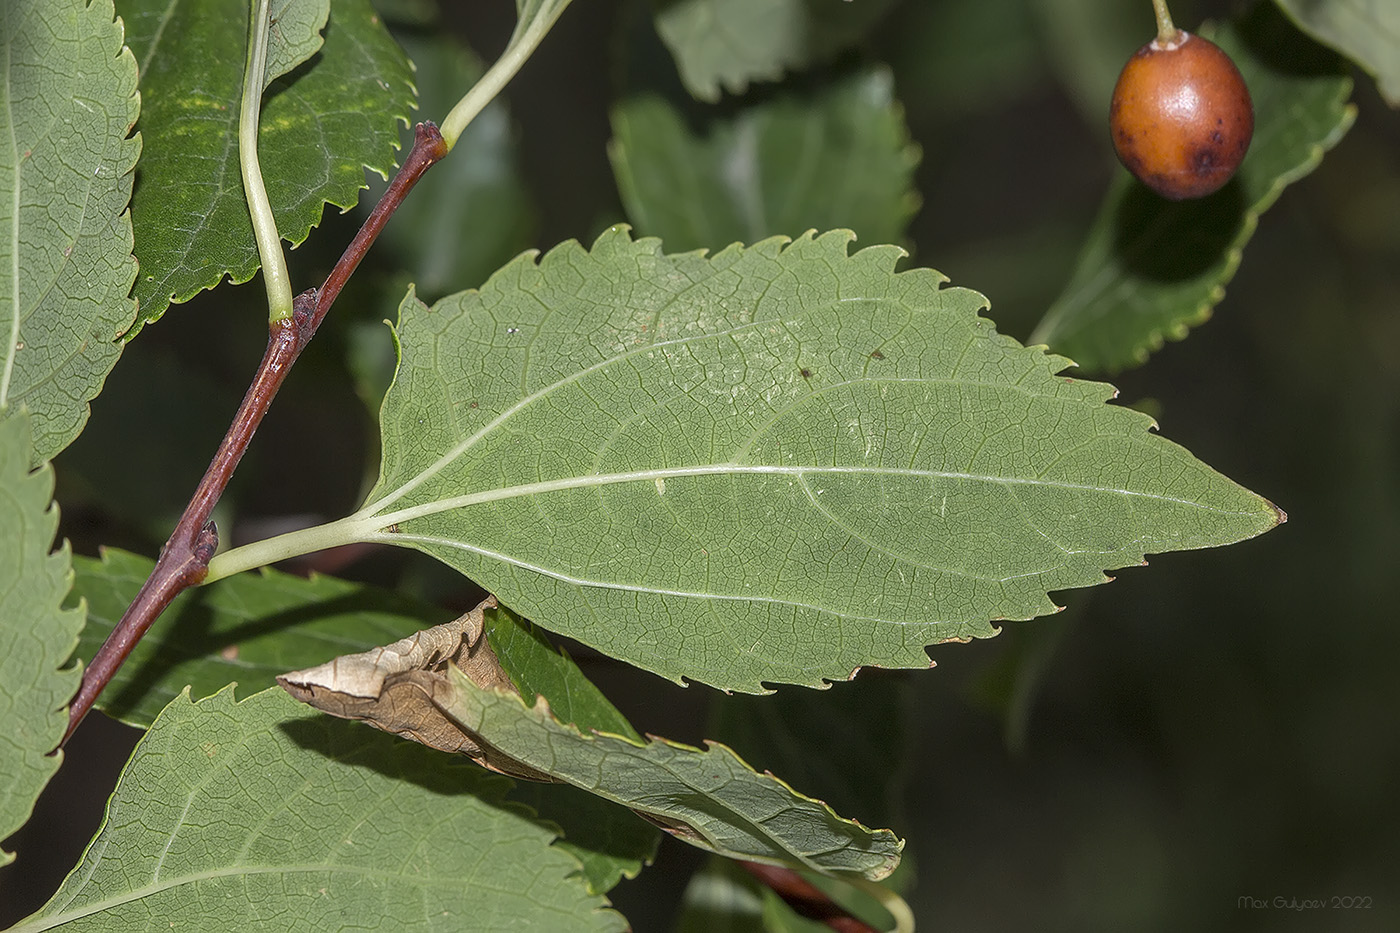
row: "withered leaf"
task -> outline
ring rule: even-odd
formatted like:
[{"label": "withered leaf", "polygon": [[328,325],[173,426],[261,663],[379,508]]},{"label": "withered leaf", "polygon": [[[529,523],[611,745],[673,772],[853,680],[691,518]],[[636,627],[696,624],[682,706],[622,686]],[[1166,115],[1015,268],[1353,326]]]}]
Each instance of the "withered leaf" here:
[{"label": "withered leaf", "polygon": [[443,711],[457,703],[459,689],[448,676],[449,665],[457,667],[477,687],[519,694],[484,636],[483,612],[496,607],[495,597],[488,597],[478,606],[453,621],[418,632],[391,645],[333,659],[323,665],[278,676],[278,683],[298,700],[331,715],[356,720],[443,751],[466,755],[489,769],[521,779],[550,782],[555,778],[499,752]]}]

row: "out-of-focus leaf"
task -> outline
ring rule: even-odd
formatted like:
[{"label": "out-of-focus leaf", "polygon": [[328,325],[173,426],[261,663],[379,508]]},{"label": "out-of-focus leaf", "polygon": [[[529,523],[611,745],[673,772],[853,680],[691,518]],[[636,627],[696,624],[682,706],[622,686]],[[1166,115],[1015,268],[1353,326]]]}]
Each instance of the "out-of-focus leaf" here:
[{"label": "out-of-focus leaf", "polygon": [[686,677],[729,689],[761,693],[764,682],[818,685],[866,666],[926,667],[928,643],[995,634],[991,619],[1025,619],[1055,610],[1046,592],[1106,581],[1104,570],[1141,564],[1144,552],[1215,546],[1259,534],[1281,520],[1277,509],[1154,434],[1150,418],[1106,403],[1113,387],[1055,375],[1066,362],[998,334],[978,313],[987,302],[927,269],[893,272],[901,251],[887,246],[848,255],[848,232],[729,248],[714,256],[662,254],[660,244],[613,228],[589,250],[566,242],[537,263],[528,255],[504,268],[484,288],[425,306],[410,295],[400,307],[401,366],[384,405],[382,477],[360,511],[335,523],[215,557],[210,579],[292,553],[361,539],[418,548],[453,566],[531,620],[672,679]]},{"label": "out-of-focus leaf", "polygon": [[122,31],[109,0],[8,0],[0,20],[0,45],[6,60],[0,75],[0,185],[0,368],[0,419],[29,410],[33,465],[53,457],[79,434],[88,416],[88,402],[97,395],[120,354],[119,338],[136,315],[136,306],[127,296],[136,273],[128,208],[140,139],[128,138],[140,108],[135,60],[122,44]]},{"label": "out-of-focus leaf", "polygon": [[858,41],[891,5],[889,0],[863,0],[853,3],[840,0],[659,0],[655,26],[674,57],[683,82],[696,98],[717,101],[724,90],[742,94],[751,82],[777,80],[787,72],[820,62]]},{"label": "out-of-focus leaf", "polygon": [[[60,669],[70,654],[82,624],[82,609],[60,609],[72,579],[68,548],[52,549],[59,514],[52,502],[53,476],[47,465],[31,472],[30,464],[34,459],[27,416],[23,414],[0,421],[0,721],[6,724],[0,735],[0,841],[26,823],[36,799],[62,760],[62,755],[48,756],[60,741],[67,723],[67,706],[79,683],[81,668]],[[0,866],[14,857],[0,848]]]},{"label": "out-of-focus leaf", "polygon": [[1400,107],[1400,5],[1388,0],[1276,0],[1279,6],[1303,29],[1319,41],[1347,56],[1375,77],[1382,94],[1393,107]]},{"label": "out-of-focus leaf", "polygon": [[1346,103],[1352,86],[1338,58],[1301,36],[1268,4],[1258,4],[1245,21],[1212,37],[1233,58],[1251,90],[1256,118],[1253,144],[1235,179],[1214,195],[1194,201],[1168,202],[1120,171],[1093,226],[1071,280],[1029,339],[1070,357],[1087,370],[1114,371],[1140,364],[1167,339],[1183,339],[1190,327],[1204,321],[1224,296],[1224,286],[1233,276],[1259,217],[1289,184],[1308,174],[1351,125],[1355,109]]},{"label": "out-of-focus leaf", "polygon": [[216,932],[403,928],[450,931],[545,930],[621,930],[626,924],[576,878],[577,861],[551,844],[556,835],[502,800],[508,782],[467,765],[436,759],[423,749],[307,712],[280,690],[265,691],[236,704],[230,688],[194,704],[186,693],[172,701],[139,744],[109,803],[104,824],[80,863],[48,905],[13,930],[139,931],[168,926]]},{"label": "out-of-focus leaf", "polygon": [[[147,727],[165,705],[188,684],[196,697],[208,696],[233,681],[252,691],[273,685],[277,675],[293,667],[314,665],[341,654],[366,650],[443,621],[447,613],[384,590],[317,575],[307,579],[266,569],[183,592],[159,618],[99,698],[96,706],[112,716],[137,727]],[[74,591],[88,602],[88,620],[77,649],[77,657],[91,659],[153,568],[152,560],[114,549],[105,549],[100,560],[77,556]]]},{"label": "out-of-focus leaf", "polygon": [[[236,132],[248,29],[248,5],[214,0],[122,0],[130,45],[141,66],[143,157],[131,209],[141,270],[134,291],[141,304],[139,326],[158,319],[172,301],[181,302],[227,277],[235,283],[249,280],[258,269],[258,256],[237,160]],[[259,153],[271,205],[283,239],[296,246],[318,222],[326,203],[348,209],[356,204],[367,167],[384,176],[391,167],[400,124],[407,121],[415,98],[410,65],[366,0],[336,0],[324,32],[324,45],[312,60],[269,86],[260,120]]]},{"label": "out-of-focus leaf", "polygon": [[446,671],[451,692],[440,697],[441,710],[498,751],[540,771],[643,814],[680,839],[717,854],[822,871],[854,872],[876,880],[891,873],[904,843],[888,830],[871,830],[836,815],[826,804],[801,795],[773,776],[755,772],[726,747],[712,742],[703,750],[657,738],[641,743],[604,733],[585,734],[553,717],[545,699],[527,708],[517,693],[483,688],[452,666]]},{"label": "out-of-focus leaf", "polygon": [[[1133,52],[1155,37],[1156,24],[1150,3],[1124,3],[1119,0],[1030,0],[1038,27],[1037,33],[1051,67],[1086,121],[1099,130],[1101,138],[1107,139],[1109,103],[1117,77]],[[1172,3],[1172,11],[1179,25],[1188,25],[1179,17],[1187,11]],[[981,4],[993,17],[1000,4]]]},{"label": "out-of-focus leaf", "polygon": [[892,77],[883,67],[848,74],[810,92],[790,92],[749,104],[731,114],[711,120],[701,133],[691,128],[680,110],[652,94],[632,96],[612,110],[613,138],[609,153],[628,215],[642,234],[661,237],[669,250],[680,251],[756,241],[775,234],[795,236],[809,229],[849,228],[867,243],[899,243],[920,201],[912,182],[919,151],[910,141],[900,106],[894,101]]},{"label": "out-of-focus leaf", "polygon": [[[468,125],[449,156],[427,173],[400,207],[378,242],[377,249],[388,249],[420,293],[432,300],[462,288],[479,286],[496,269],[529,246],[534,220],[529,195],[517,167],[512,125],[504,100],[496,99]],[[441,120],[462,93],[481,77],[482,68],[476,57],[447,31],[400,30],[396,36],[415,66],[415,81],[420,89],[419,116],[423,119]],[[405,130],[404,140],[411,145],[411,130]],[[371,185],[376,196],[386,185]]]}]

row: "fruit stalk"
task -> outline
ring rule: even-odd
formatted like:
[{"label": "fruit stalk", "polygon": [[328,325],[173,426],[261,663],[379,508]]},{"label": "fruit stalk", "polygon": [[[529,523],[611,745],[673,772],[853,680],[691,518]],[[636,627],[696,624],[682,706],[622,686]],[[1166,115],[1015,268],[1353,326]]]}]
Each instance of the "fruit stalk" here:
[{"label": "fruit stalk", "polygon": [[1170,43],[1175,39],[1178,32],[1172,20],[1165,0],[1153,0],[1153,6],[1158,28],[1157,41],[1163,45]]}]

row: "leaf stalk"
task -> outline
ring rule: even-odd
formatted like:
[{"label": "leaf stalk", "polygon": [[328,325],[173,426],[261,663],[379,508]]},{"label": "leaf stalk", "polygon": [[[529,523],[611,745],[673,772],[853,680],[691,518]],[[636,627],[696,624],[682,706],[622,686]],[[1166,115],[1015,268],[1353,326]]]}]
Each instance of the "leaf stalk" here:
[{"label": "leaf stalk", "polygon": [[289,275],[281,245],[281,239],[262,177],[257,151],[261,103],[265,82],[271,0],[255,0],[252,14],[239,125],[239,161],[245,193],[254,230],[267,296],[270,323],[288,320],[293,315],[293,301]]}]

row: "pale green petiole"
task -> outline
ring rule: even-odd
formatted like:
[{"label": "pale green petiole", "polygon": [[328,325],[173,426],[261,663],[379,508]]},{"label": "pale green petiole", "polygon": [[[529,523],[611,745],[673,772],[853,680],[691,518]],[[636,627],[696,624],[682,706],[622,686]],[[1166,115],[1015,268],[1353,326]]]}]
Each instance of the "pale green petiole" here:
[{"label": "pale green petiole", "polygon": [[269,40],[270,0],[254,0],[239,125],[239,153],[242,178],[259,253],[264,282],[267,290],[270,322],[285,320],[292,315],[293,297],[280,237],[263,181],[257,151],[260,109],[265,81],[267,55]]},{"label": "pale green petiole", "polygon": [[440,132],[450,151],[466,127],[501,91],[535,50],[571,0],[517,0],[518,14],[517,24],[506,49],[495,63],[452,109],[440,125]]}]

